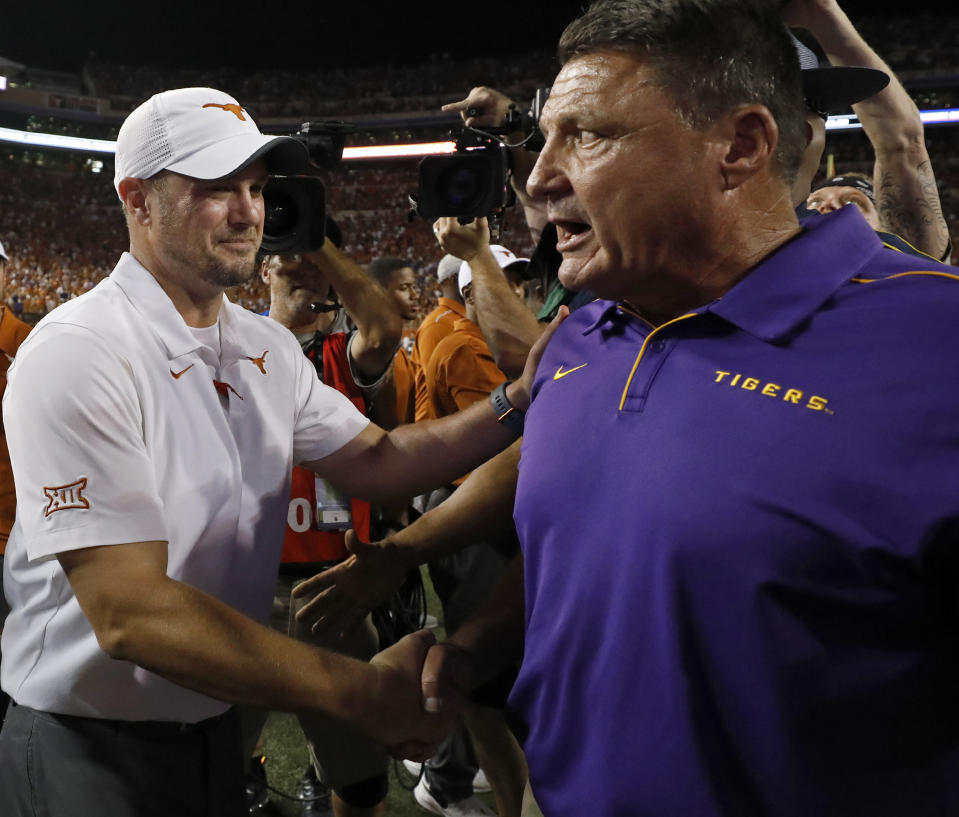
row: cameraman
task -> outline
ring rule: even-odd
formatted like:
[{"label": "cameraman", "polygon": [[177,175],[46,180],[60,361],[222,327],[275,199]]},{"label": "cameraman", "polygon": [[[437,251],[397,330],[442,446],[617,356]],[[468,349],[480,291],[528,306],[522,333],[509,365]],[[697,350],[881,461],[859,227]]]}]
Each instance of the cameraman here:
[{"label": "cameraman", "polygon": [[[439,218],[434,226],[437,239],[445,251],[469,263],[473,277],[472,290],[476,308],[477,321],[498,366],[510,378],[521,372],[529,349],[542,332],[542,326],[536,316],[514,294],[489,248],[489,230],[485,219],[478,219],[465,226],[457,223],[455,219]],[[547,223],[545,202],[531,197],[526,191],[526,183],[537,156],[522,144],[527,135],[520,129],[505,135],[504,142],[512,147],[510,151],[512,169],[511,184],[523,209],[531,235],[538,244],[537,254],[541,254],[543,244],[555,239],[555,229]],[[500,92],[488,87],[474,87],[464,99],[443,106],[442,111],[460,113],[465,126],[481,130],[504,127],[511,110],[516,110],[516,103]]]},{"label": "cameraman", "polygon": [[[320,380],[344,394],[363,412],[369,414],[373,394],[388,369],[402,332],[402,321],[386,291],[334,245],[336,235],[319,250],[300,254],[266,256],[261,263],[260,277],[270,288],[270,317],[296,334],[305,355],[311,360]],[[295,467],[274,610],[274,626],[302,641],[368,661],[379,649],[377,633],[369,616],[346,634],[324,631],[314,634],[309,627],[298,625],[291,604],[290,591],[301,581],[348,557],[343,538],[347,526],[369,535],[371,514],[369,502],[345,497],[350,516],[332,530],[318,530],[316,522],[306,525],[330,489],[309,470]],[[324,792],[320,778],[331,788],[334,817],[373,817],[383,813],[388,784],[387,757],[381,747],[344,722],[316,714],[300,715],[298,719],[307,740],[311,761],[300,783],[301,815],[319,815]],[[244,719],[246,757],[267,718],[267,710],[250,710]],[[356,327],[347,333],[337,299]],[[252,768],[262,767],[255,759]]]}]

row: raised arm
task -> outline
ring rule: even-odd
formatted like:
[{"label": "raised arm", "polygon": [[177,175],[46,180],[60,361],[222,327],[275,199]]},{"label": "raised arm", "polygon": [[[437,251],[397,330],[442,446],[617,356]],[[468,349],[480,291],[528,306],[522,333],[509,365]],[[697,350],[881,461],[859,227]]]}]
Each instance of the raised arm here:
[{"label": "raised arm", "polygon": [[503,272],[490,251],[489,229],[486,219],[478,219],[464,226],[454,218],[439,218],[435,225],[437,238],[444,251],[463,259],[469,263],[472,271],[473,296],[478,324],[489,346],[497,366],[509,377],[516,377],[523,371],[530,349],[543,332],[543,326],[512,290]]},{"label": "raised arm", "polygon": [[[489,400],[482,400],[459,412],[439,419],[400,426],[388,433],[372,424],[336,452],[314,462],[304,463],[349,495],[374,500],[413,495],[448,483],[473,469],[511,444],[516,437],[503,426]],[[508,386],[506,395],[514,409],[525,412],[537,366],[550,337],[569,313],[564,307],[531,349],[522,377]]]},{"label": "raised arm", "polygon": [[357,328],[357,332],[350,346],[350,353],[358,375],[368,382],[375,380],[388,368],[399,345],[403,326],[402,318],[398,315],[387,292],[347,255],[328,240],[321,249],[307,254],[307,258],[324,273]]},{"label": "raised arm", "polygon": [[951,249],[949,232],[944,217],[934,174],[924,138],[924,128],[915,104],[891,69],[862,38],[836,0],[790,0],[784,10],[784,20],[789,26],[806,28],[815,38],[832,64],[869,67],[885,71],[891,79],[884,91],[852,106],[875,152],[874,186],[881,227],[905,239],[918,249],[938,259],[948,259]]},{"label": "raised arm", "polygon": [[[504,135],[505,142],[511,146],[512,186],[518,200],[522,206],[533,241],[537,244],[546,220],[545,202],[531,197],[526,190],[526,183],[539,154],[527,150],[522,144],[527,134],[520,130]],[[460,114],[466,126],[482,130],[492,127],[499,128],[504,126],[508,112],[515,104],[509,97],[492,88],[480,86],[472,89],[466,98],[442,106],[443,112],[456,112]],[[471,111],[477,112],[472,116]]]}]

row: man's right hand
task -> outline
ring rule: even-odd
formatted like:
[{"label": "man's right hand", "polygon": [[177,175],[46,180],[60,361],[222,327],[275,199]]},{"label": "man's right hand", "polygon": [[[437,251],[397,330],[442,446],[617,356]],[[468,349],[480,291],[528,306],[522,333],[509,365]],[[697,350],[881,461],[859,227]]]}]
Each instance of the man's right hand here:
[{"label": "man's right hand", "polygon": [[297,624],[310,627],[314,633],[324,630],[340,634],[348,632],[362,621],[371,610],[388,600],[399,588],[405,579],[408,568],[390,539],[374,543],[363,542],[352,529],[346,532],[346,546],[352,555],[343,562],[308,579],[293,589],[292,594],[295,598],[314,597],[297,612]]},{"label": "man's right hand", "polygon": [[[490,252],[490,235],[487,218],[474,219],[466,224],[461,224],[456,217],[445,217],[441,216],[434,223],[433,228],[437,241],[444,252],[471,263],[484,250]],[[491,262],[498,267],[494,257]]]},{"label": "man's right hand", "polygon": [[421,683],[424,709],[429,713],[458,714],[470,705],[468,695],[473,685],[474,671],[471,658],[468,652],[450,642],[443,642],[432,646],[427,653],[422,672]]},{"label": "man's right hand", "polygon": [[360,686],[370,696],[364,699],[362,690],[357,724],[385,745],[393,756],[423,761],[433,754],[441,741],[457,727],[460,710],[449,705],[442,713],[425,710],[419,689],[425,660],[435,640],[431,632],[421,630],[405,637],[395,644],[374,656],[369,665],[374,681],[368,686]]},{"label": "man's right hand", "polygon": [[[442,106],[442,112],[459,112],[466,126],[479,129],[488,128],[498,128],[504,125],[507,114],[511,107],[515,107],[513,100],[495,89],[481,86],[472,89],[466,98]],[[470,116],[471,110],[477,113]]]}]

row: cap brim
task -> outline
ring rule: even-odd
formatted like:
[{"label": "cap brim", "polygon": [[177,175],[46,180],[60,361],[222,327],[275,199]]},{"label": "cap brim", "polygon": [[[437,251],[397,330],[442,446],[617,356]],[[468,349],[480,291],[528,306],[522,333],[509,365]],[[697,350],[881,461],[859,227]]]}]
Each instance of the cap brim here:
[{"label": "cap brim", "polygon": [[177,162],[167,166],[167,170],[197,179],[214,180],[229,176],[243,169],[263,157],[269,173],[280,175],[296,175],[306,172],[309,167],[309,156],[306,146],[295,138],[284,136],[267,136],[259,134],[241,134],[204,148]]},{"label": "cap brim", "polygon": [[847,66],[831,66],[811,69],[805,69],[801,72],[804,95],[808,102],[827,114],[847,112],[852,105],[879,93],[889,84],[889,77],[885,72],[871,68]]}]

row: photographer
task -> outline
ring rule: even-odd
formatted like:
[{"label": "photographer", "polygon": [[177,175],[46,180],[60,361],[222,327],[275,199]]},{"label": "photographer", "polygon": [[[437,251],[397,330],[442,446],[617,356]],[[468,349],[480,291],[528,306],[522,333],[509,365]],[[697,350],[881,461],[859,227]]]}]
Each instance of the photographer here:
[{"label": "photographer", "polygon": [[[457,224],[455,219],[441,218],[434,224],[437,239],[445,251],[468,262],[473,272],[472,290],[476,306],[476,319],[498,366],[508,377],[514,377],[521,371],[529,349],[542,332],[542,326],[536,316],[523,303],[515,298],[499,266],[489,251],[489,229],[486,219],[477,219],[466,225]],[[526,130],[519,129],[503,136],[503,142],[511,146],[511,184],[522,207],[531,235],[538,244],[555,240],[555,229],[547,224],[545,202],[531,197],[526,190],[526,182],[538,155],[525,148]],[[459,112],[466,127],[482,130],[489,128],[503,129],[511,111],[516,111],[516,104],[502,93],[487,87],[476,87],[462,100],[444,105],[442,111]],[[557,285],[554,278],[546,286]]]},{"label": "photographer", "polygon": [[[321,381],[340,391],[361,411],[369,414],[371,393],[379,387],[401,337],[402,322],[386,292],[373,281],[329,239],[320,250],[295,254],[266,256],[261,263],[260,276],[270,289],[269,317],[292,331]],[[308,469],[297,467],[293,469],[292,490],[276,596],[273,609],[274,627],[299,640],[368,661],[379,649],[377,634],[369,617],[348,633],[318,632],[297,625],[289,592],[300,582],[347,557],[343,534],[348,527],[370,533],[371,504],[355,498],[339,497],[344,506],[343,522],[325,531],[305,522],[310,516],[300,509],[318,509],[326,499],[338,497],[333,487],[323,483]],[[298,717],[310,751],[311,763],[301,779],[300,804],[303,817],[319,813],[325,786],[331,788],[334,817],[374,817],[382,812],[387,790],[387,756],[381,747],[342,721],[305,712]],[[269,712],[261,709],[244,711],[245,756],[250,756],[250,744],[260,732]],[[347,333],[339,329],[342,308],[357,328]],[[255,754],[250,770],[264,772],[259,753]],[[248,800],[265,802],[264,794],[248,793]],[[248,786],[263,792],[264,784],[248,779]]]}]

